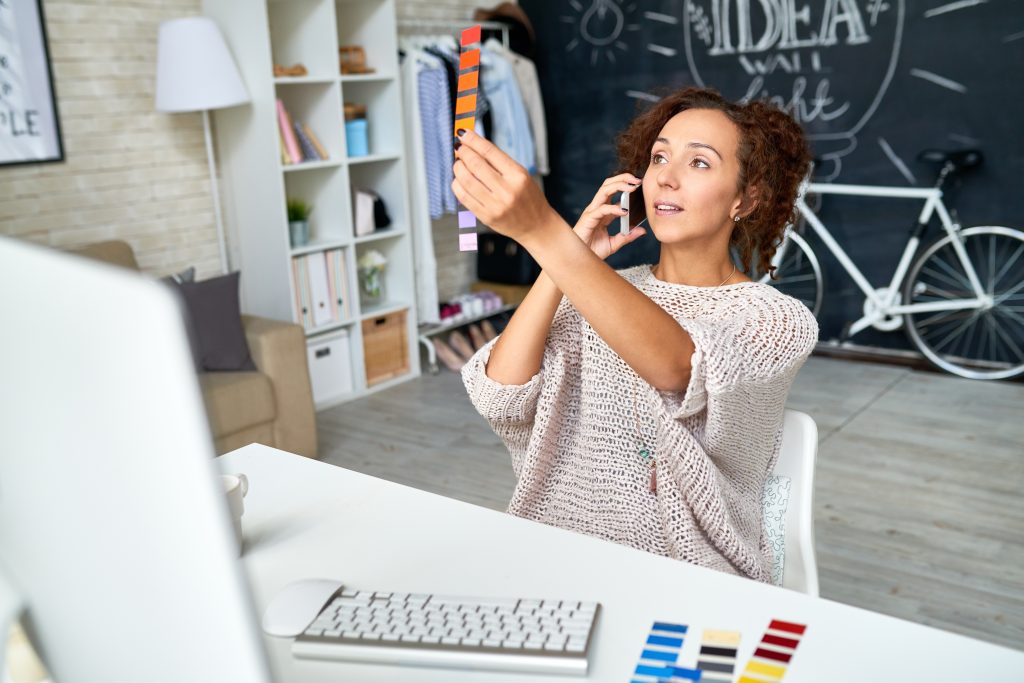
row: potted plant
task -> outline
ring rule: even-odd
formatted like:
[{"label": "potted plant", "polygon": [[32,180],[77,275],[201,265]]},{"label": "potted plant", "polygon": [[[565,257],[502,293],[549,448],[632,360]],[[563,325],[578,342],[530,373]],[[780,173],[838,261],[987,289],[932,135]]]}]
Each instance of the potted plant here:
[{"label": "potted plant", "polygon": [[313,207],[303,200],[295,198],[289,198],[287,201],[287,210],[289,225],[290,242],[293,247],[298,247],[306,245],[309,241],[309,217],[312,212]]}]

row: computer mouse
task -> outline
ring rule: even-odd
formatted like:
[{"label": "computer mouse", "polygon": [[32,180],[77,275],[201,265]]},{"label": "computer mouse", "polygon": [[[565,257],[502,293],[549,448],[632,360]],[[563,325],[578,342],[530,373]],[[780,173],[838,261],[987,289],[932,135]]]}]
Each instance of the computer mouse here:
[{"label": "computer mouse", "polygon": [[341,589],[343,584],[339,581],[331,579],[313,579],[300,580],[290,583],[276,595],[264,612],[262,623],[264,632],[271,636],[284,637],[295,637],[301,634],[317,616],[322,609]]}]

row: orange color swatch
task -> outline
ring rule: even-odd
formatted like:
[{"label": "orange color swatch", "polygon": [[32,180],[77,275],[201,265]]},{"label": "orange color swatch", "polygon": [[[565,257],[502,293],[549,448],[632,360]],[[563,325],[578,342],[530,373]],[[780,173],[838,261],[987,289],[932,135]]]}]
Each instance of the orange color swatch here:
[{"label": "orange color swatch", "polygon": [[481,41],[481,25],[477,25],[470,28],[463,30],[461,34],[461,46],[466,47],[470,45]]},{"label": "orange color swatch", "polygon": [[460,60],[459,69],[462,70],[468,69],[479,65],[480,51],[477,49],[464,52],[460,55]]},{"label": "orange color swatch", "polygon": [[475,113],[477,104],[477,96],[474,94],[470,95],[465,95],[458,97],[456,104],[455,114]]},{"label": "orange color swatch", "polygon": [[461,93],[468,90],[476,89],[478,88],[479,74],[479,70],[475,70],[460,75],[458,79],[457,91]]}]

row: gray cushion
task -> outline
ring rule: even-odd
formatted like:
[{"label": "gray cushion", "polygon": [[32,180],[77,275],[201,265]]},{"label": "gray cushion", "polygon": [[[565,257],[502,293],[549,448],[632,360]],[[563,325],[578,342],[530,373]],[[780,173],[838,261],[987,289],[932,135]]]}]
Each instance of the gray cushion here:
[{"label": "gray cushion", "polygon": [[241,319],[239,296],[239,272],[196,282],[181,282],[174,285],[182,294],[188,314],[189,334],[198,371],[253,371],[257,369],[252,360]]}]

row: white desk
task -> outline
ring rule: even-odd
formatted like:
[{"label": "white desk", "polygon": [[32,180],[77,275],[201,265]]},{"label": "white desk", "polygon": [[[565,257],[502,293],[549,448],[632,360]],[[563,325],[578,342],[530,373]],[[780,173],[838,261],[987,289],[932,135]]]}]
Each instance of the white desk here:
[{"label": "white desk", "polygon": [[[602,603],[587,680],[626,683],[632,674],[648,631],[655,620],[687,624],[690,628],[678,665],[694,667],[704,627],[742,631],[736,672],[740,673],[770,620],[775,618],[806,624],[808,628],[783,679],[785,683],[960,681],[1024,681],[1024,652],[1019,652],[836,603],[726,575],[403,486],[259,445],[251,445],[220,457],[224,472],[244,472],[251,482],[243,519],[244,559],[260,615],[277,591],[293,580],[311,577],[336,578],[355,588],[420,593],[597,600]],[[492,681],[562,682],[585,679],[352,664],[293,659],[288,639],[265,638],[278,681],[311,683],[423,681],[450,683]]]}]

